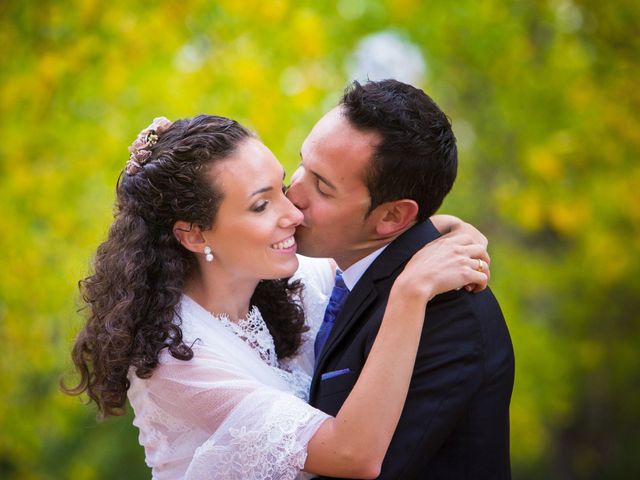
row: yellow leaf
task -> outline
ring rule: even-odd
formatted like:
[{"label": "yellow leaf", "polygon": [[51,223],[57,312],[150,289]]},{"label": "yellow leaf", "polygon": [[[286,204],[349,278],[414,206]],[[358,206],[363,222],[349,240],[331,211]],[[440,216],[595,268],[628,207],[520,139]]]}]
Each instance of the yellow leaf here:
[{"label": "yellow leaf", "polygon": [[304,57],[318,57],[326,53],[326,40],[325,35],[326,27],[317,13],[308,9],[304,9],[296,12],[292,21],[293,28],[292,29],[293,40],[295,44],[301,51]]},{"label": "yellow leaf", "polygon": [[549,219],[549,223],[553,226],[555,230],[565,235],[571,235],[576,233],[585,227],[590,217],[590,208],[586,200],[582,199],[571,201],[565,201],[553,203],[549,208],[547,213]]},{"label": "yellow leaf", "polygon": [[544,180],[551,181],[557,180],[561,177],[563,172],[562,166],[557,156],[547,148],[541,147],[537,147],[530,151],[526,159],[529,170],[538,177]]}]

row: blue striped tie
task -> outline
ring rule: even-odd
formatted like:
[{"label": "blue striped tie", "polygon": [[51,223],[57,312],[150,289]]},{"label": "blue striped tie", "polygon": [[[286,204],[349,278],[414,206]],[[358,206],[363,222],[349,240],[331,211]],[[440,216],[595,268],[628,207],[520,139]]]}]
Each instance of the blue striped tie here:
[{"label": "blue striped tie", "polygon": [[337,269],[335,284],[331,293],[330,299],[325,312],[323,320],[315,340],[314,350],[317,361],[328,338],[334,323],[344,304],[348,295],[349,291],[344,282],[341,271]]}]

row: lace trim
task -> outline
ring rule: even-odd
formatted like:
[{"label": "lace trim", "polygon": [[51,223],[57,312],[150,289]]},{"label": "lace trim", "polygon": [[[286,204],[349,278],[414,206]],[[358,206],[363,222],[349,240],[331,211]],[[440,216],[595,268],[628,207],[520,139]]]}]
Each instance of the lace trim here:
[{"label": "lace trim", "polygon": [[275,345],[272,337],[260,312],[256,306],[253,306],[246,317],[236,322],[232,322],[227,314],[212,314],[223,326],[231,331],[244,341],[253,349],[258,352],[263,361],[272,367],[278,367],[278,359],[275,350]]},{"label": "lace trim", "polygon": [[273,339],[263,318],[257,307],[253,306],[248,315],[243,319],[236,323],[231,321],[227,314],[214,315],[214,317],[221,322],[223,326],[230,330],[249,345],[253,349],[258,352],[260,356],[274,371],[279,376],[288,384],[292,393],[299,398],[305,401],[308,401],[311,377],[303,372],[284,364],[280,363],[275,352],[275,345]]}]

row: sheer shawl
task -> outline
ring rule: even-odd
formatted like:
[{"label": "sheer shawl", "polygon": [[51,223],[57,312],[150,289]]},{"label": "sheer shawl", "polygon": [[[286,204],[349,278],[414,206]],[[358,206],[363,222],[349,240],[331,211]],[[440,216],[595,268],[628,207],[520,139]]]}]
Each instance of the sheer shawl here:
[{"label": "sheer shawl", "polygon": [[303,300],[311,329],[298,356],[284,365],[269,365],[260,355],[259,349],[253,348],[225,324],[225,320],[213,316],[185,295],[180,303],[180,314],[185,341],[193,344],[194,358],[189,361],[177,360],[164,351],[160,358],[160,364],[150,379],[141,379],[130,373],[129,399],[135,414],[134,424],[140,429],[139,439],[145,450],[147,463],[152,469],[154,479],[291,479],[298,478],[306,458],[306,445],[318,427],[329,416],[307,404],[301,397],[307,395],[313,364],[313,338],[321,320],[332,278],[331,268],[327,262],[302,260],[298,276],[308,285]]}]

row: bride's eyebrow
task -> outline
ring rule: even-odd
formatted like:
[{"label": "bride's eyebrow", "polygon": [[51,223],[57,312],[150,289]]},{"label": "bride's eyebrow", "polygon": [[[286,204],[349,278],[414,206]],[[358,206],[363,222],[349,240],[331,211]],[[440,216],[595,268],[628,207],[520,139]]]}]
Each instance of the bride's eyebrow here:
[{"label": "bride's eyebrow", "polygon": [[[265,192],[273,190],[273,188],[272,186],[268,186],[259,189],[253,192],[248,196],[251,197],[252,197],[261,193],[265,193]],[[285,179],[286,173],[283,168],[283,180]]]},{"label": "bride's eyebrow", "polygon": [[264,187],[257,190],[250,194],[250,197],[252,197],[258,194],[273,190],[273,187],[271,186],[267,186],[269,187]]}]

